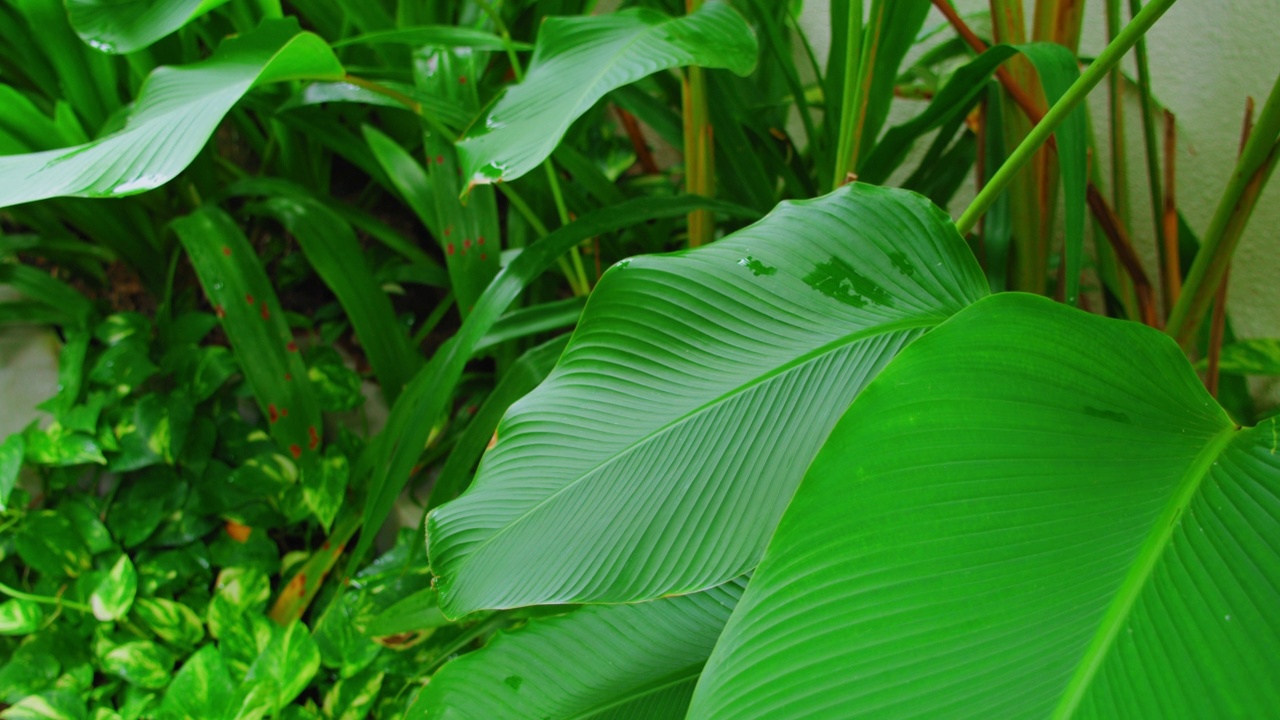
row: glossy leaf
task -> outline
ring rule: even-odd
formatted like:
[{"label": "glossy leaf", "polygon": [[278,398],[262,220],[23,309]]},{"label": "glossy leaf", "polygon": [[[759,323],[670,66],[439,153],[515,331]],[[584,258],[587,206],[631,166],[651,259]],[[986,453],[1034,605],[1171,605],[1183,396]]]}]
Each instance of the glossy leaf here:
[{"label": "glossy leaf", "polygon": [[209,720],[228,720],[234,716],[236,689],[229,672],[217,648],[212,645],[207,645],[186,661],[173,679],[159,708],[159,716],[168,720],[186,720],[190,718],[203,718]]},{"label": "glossy leaf", "polygon": [[124,616],[132,605],[137,589],[137,574],[133,564],[128,555],[122,555],[104,575],[92,592],[90,598],[90,605],[96,618],[104,622],[116,620]]},{"label": "glossy leaf", "polygon": [[124,643],[110,650],[101,658],[101,667],[104,673],[117,676],[132,684],[142,688],[153,689],[162,688],[169,684],[174,658],[171,652],[158,644],[143,639]]},{"label": "glossy leaf", "polygon": [[637,601],[713,587],[753,568],[805,469],[850,401],[904,345],[985,293],[983,274],[946,216],[919,196],[854,183],[819,199],[782,204],[762,221],[695,252],[628,259],[609,270],[594,291],[568,349],[547,381],[509,410],[469,492],[432,512],[427,520],[429,549],[446,615],[538,603]]},{"label": "glossy leaf", "polygon": [[274,707],[278,710],[286,706],[308,685],[320,666],[320,653],[306,626],[299,622],[294,622],[284,627],[272,624],[270,643],[249,669],[246,679],[247,683],[267,682],[274,690]]},{"label": "glossy leaf", "polygon": [[1009,294],[980,301],[908,348],[859,396],[813,463],[705,671],[690,709],[690,718],[908,717],[972,715],[982,717],[1210,717],[1267,715],[1280,701],[1272,661],[1280,651],[1280,463],[1276,419],[1242,430],[1213,402],[1174,343],[1155,329],[1097,317],[1031,296]]},{"label": "glossy leaf", "polygon": [[711,0],[689,15],[674,19],[643,7],[598,16],[546,19],[539,31],[534,55],[524,81],[508,90],[482,119],[478,120],[457,145],[464,178],[472,185],[514,180],[536,167],[552,152],[572,123],[608,92],[663,70],[689,65],[727,69],[744,76],[756,66],[757,41],[745,20],[726,2]]},{"label": "glossy leaf", "polygon": [[110,53],[130,53],[144,48],[175,31],[193,19],[226,2],[221,0],[66,0],[66,8],[72,26],[81,39],[97,50]]},{"label": "glossy leaf", "polygon": [[747,580],[741,578],[697,594],[627,605],[585,607],[562,616],[532,621],[524,628],[495,638],[484,648],[449,663],[434,676],[411,711],[409,717],[450,717],[458,720],[633,717],[682,718],[696,680]]},{"label": "glossy leaf", "polygon": [[0,188],[0,207],[60,196],[100,197],[129,195],[155,188],[171,180],[193,160],[221,121],[240,98],[255,86],[296,79],[341,80],[345,72],[322,38],[300,30],[295,20],[268,21],[252,33],[225,41],[209,59],[189,66],[158,68],[145,80],[123,129],[82,145],[28,154],[0,157],[0,176],[6,180]]},{"label": "glossy leaf", "polygon": [[243,364],[243,370],[261,411],[268,420],[272,435],[293,458],[309,465],[319,457],[322,427],[319,403],[273,287],[251,245],[231,218],[216,208],[207,207],[173,222],[172,227],[185,248],[205,292],[219,317],[237,356],[253,359]]},{"label": "glossy leaf", "polygon": [[30,600],[18,598],[4,601],[0,605],[0,635],[26,635],[36,631],[44,617],[43,611],[40,605]]},{"label": "glossy leaf", "polygon": [[[502,38],[492,33],[472,28],[442,25],[404,27],[368,33],[334,43],[334,47],[362,44],[388,44],[409,45],[414,47],[431,46],[501,51],[507,47]],[[510,42],[513,50],[528,50],[532,47],[524,43]]]},{"label": "glossy leaf", "polygon": [[195,646],[204,636],[203,622],[190,606],[163,598],[138,598],[133,607],[134,615],[148,628],[166,643],[176,646],[189,648]]},{"label": "glossy leaf", "polygon": [[655,219],[679,217],[694,209],[704,208],[738,217],[753,217],[755,213],[730,204],[693,196],[678,196],[671,198],[642,197],[588,214],[553,232],[525,249],[494,278],[452,340],[440,348],[430,361],[415,377],[392,409],[386,428],[379,436],[381,445],[370,448],[376,463],[362,522],[364,529],[352,554],[357,562],[372,545],[376,531],[391,512],[393,504],[410,476],[434,425],[447,406],[466,364],[478,343],[525,287],[549,268],[566,252],[588,238],[630,227]]}]

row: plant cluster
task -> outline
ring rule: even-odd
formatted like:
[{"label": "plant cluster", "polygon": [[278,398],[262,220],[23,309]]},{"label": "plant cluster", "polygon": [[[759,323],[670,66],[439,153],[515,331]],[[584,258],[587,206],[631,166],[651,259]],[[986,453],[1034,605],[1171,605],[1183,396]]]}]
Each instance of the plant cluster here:
[{"label": "plant cluster", "polygon": [[[58,389],[36,422],[0,442],[0,718],[741,718],[954,715],[1259,716],[1280,704],[1280,478],[1276,420],[1249,395],[1246,375],[1280,373],[1277,341],[1235,342],[1225,308],[1229,260],[1280,153],[1280,83],[1246,124],[1235,171],[1213,219],[1197,238],[1174,204],[1171,115],[1162,143],[1142,37],[1175,0],[1107,1],[1110,44],[1087,63],[1077,57],[1084,0],[1037,0],[1029,27],[1022,0],[992,0],[989,16],[961,17],[947,0],[831,0],[831,58],[821,64],[797,24],[799,3],[756,0],[541,0],[0,0],[0,282],[21,294],[0,304],[0,322],[46,325],[58,338]],[[1127,199],[1125,95],[1137,95],[1160,268],[1149,277],[1131,238],[1146,216]],[[1092,165],[1084,97],[1105,82],[1111,97],[1111,167]],[[979,193],[955,221],[942,210],[970,180]],[[909,104],[911,119],[888,126],[893,103]]]}]

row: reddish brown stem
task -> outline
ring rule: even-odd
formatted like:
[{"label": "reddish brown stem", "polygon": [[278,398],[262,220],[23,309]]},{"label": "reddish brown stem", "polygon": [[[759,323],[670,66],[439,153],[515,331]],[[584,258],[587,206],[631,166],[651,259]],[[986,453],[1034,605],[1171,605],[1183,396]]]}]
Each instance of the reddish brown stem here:
[{"label": "reddish brown stem", "polygon": [[1164,228],[1164,271],[1163,275],[1165,307],[1166,316],[1181,293],[1181,275],[1178,240],[1178,218],[1175,199],[1175,166],[1176,142],[1175,117],[1170,111],[1164,110],[1164,191],[1162,217]]},{"label": "reddish brown stem", "polygon": [[[1089,206],[1121,263],[1133,281],[1142,321],[1152,327],[1159,327],[1159,322],[1155,310],[1152,286],[1133,248],[1127,233],[1115,213],[1091,180],[1087,186],[1087,200]],[[1037,125],[1043,118],[1043,112],[1039,110],[1038,105],[1003,67],[996,70],[996,78],[1031,122]],[[987,46],[967,25],[946,0],[933,0],[934,5],[972,49],[979,54],[986,51]],[[1046,144],[1057,153],[1056,140],[1052,136]]]},{"label": "reddish brown stem", "polygon": [[645,174],[660,174],[660,169],[644,137],[638,122],[634,116],[623,108],[615,106],[615,110],[635,150],[639,164]]}]

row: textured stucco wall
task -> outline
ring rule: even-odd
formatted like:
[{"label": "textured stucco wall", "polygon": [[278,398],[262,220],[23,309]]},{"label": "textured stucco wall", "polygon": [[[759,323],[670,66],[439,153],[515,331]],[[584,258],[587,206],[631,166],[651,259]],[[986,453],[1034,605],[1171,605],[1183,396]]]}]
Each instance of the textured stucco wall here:
[{"label": "textured stucco wall", "polygon": [[[1253,95],[1260,107],[1280,71],[1280,0],[1180,0],[1147,35],[1154,95],[1177,116],[1178,138],[1176,198],[1189,224],[1198,233],[1204,231],[1234,165],[1246,96]],[[1230,284],[1229,310],[1237,333],[1243,337],[1280,337],[1280,176],[1271,183],[1261,199],[1238,250]],[[1129,129],[1131,204],[1133,209],[1135,238],[1147,260],[1149,270],[1154,270],[1154,247],[1137,102],[1129,102],[1126,123]],[[1105,46],[1105,2],[1092,0],[1086,6],[1081,54],[1092,57]],[[808,0],[801,20],[821,57],[826,57],[830,33],[826,1]],[[1105,83],[1091,95],[1090,105],[1096,131],[1101,139],[1108,130]],[[986,0],[956,0],[961,14],[979,13],[988,7]],[[902,100],[893,115],[901,121],[918,111],[919,106]],[[1105,141],[1098,149],[1103,168],[1111,166]],[[942,23],[944,19],[934,9],[926,23],[926,29]],[[972,196],[970,191],[953,204],[952,211],[957,213]],[[1131,75],[1137,73],[1131,55],[1125,65]],[[1034,2],[1026,1],[1028,21],[1033,13]]]}]

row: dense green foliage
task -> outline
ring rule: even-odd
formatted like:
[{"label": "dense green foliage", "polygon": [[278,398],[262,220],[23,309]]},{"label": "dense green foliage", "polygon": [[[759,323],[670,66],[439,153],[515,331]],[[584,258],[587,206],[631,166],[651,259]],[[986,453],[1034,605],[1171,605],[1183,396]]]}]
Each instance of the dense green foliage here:
[{"label": "dense green foliage", "polygon": [[[1108,0],[1112,44],[1082,71],[1077,60],[1082,0],[1037,0],[1029,33],[1020,0],[996,0],[976,36],[954,13],[934,27],[928,0],[831,0],[831,56],[823,68],[796,24],[799,2],[628,0],[604,10],[591,0],[0,0],[0,286],[0,324],[42,325],[58,345],[58,389],[24,431],[0,440],[0,718],[671,718],[973,716],[1264,716],[1280,703],[1280,476],[1276,421],[1249,396],[1244,375],[1280,373],[1275,340],[1234,341],[1217,289],[1258,194],[1280,156],[1280,84],[1263,105],[1203,244],[1160,197],[1159,148],[1146,132],[1161,238],[1159,284],[1137,262],[1121,157],[1105,196],[1089,176],[1090,135],[1081,101],[1104,78],[1154,112],[1141,37],[1173,0],[1138,3],[1122,29],[1119,0]],[[956,222],[943,209],[973,177],[983,189]],[[1132,48],[1142,60],[1133,83],[1115,65]],[[1113,122],[1107,140],[1122,150],[1126,125]],[[894,102],[911,118],[889,126]]]}]

